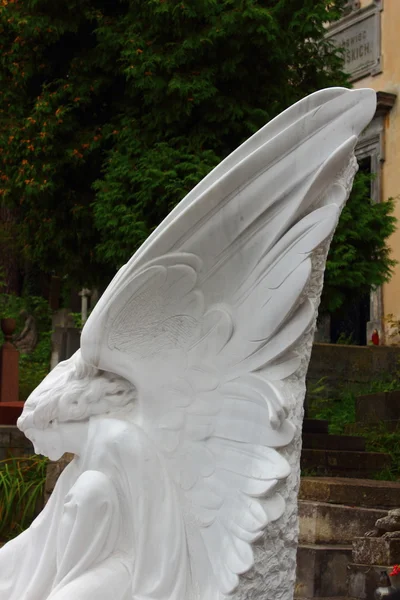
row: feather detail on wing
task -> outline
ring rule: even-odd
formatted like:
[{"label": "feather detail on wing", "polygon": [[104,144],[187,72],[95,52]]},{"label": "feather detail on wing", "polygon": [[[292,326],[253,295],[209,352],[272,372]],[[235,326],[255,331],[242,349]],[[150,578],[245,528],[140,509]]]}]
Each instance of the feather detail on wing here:
[{"label": "feather detail on wing", "polygon": [[292,441],[295,430],[286,415],[290,392],[286,381],[301,365],[296,349],[315,321],[315,307],[306,296],[312,270],[312,253],[332,235],[348,191],[336,181],[350,162],[358,135],[373,116],[375,97],[369,90],[350,91],[336,88],[310,96],[267,125],[221,164],[185,198],[114,279],[89,318],[82,335],[82,355],[87,362],[126,377],[138,387],[141,425],[162,455],[169,474],[179,492],[187,533],[193,579],[205,569],[212,574],[206,582],[195,582],[201,599],[215,600],[235,590],[239,576],[253,565],[252,543],[261,535],[267,523],[281,517],[285,504],[279,493],[279,483],[289,475],[290,467],[278,450]]}]

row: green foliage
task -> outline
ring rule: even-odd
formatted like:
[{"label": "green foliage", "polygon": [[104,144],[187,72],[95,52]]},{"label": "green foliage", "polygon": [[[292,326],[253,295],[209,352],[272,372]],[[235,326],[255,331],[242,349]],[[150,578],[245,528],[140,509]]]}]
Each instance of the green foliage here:
[{"label": "green foliage", "polygon": [[[20,354],[19,363],[19,396],[21,400],[25,400],[49,372],[51,349],[51,313],[47,301],[40,297],[33,296],[27,297],[19,297],[14,295],[0,294],[0,314],[2,318],[8,317],[16,319],[17,323],[17,331],[23,328],[24,323],[20,313],[24,309],[35,317],[39,335],[38,344],[31,354]],[[3,342],[3,335],[0,330],[0,346]]]},{"label": "green foliage", "polygon": [[[325,26],[340,16],[344,0],[198,0],[188,3],[171,0],[116,0],[112,3],[101,0],[58,0],[57,11],[53,0],[0,1],[0,202],[12,210],[13,220],[6,233],[14,245],[12,250],[49,273],[53,272],[81,285],[102,284],[133,253],[178,201],[221,160],[251,134],[286,107],[315,90],[333,85],[346,85],[340,52],[324,37]],[[357,176],[351,198],[343,213],[329,255],[321,310],[332,313],[352,297],[388,280],[393,266],[385,241],[394,230],[393,201],[372,205],[369,200],[369,178],[362,173]]]},{"label": "green foliage", "polygon": [[385,321],[388,327],[388,330],[386,334],[389,337],[391,345],[399,345],[400,339],[400,319],[393,314],[389,314],[385,317]]},{"label": "green foliage", "polygon": [[356,176],[349,200],[343,211],[331,245],[326,268],[323,294],[321,302],[321,311],[331,313],[345,305],[356,295],[360,296],[365,293],[369,293],[370,289],[381,285],[389,280],[396,262],[390,256],[390,251],[385,240],[396,230],[396,219],[393,215],[394,203],[392,199],[378,203],[371,203],[370,196],[371,176],[360,171]]},{"label": "green foliage", "polygon": [[[394,374],[383,374],[381,378],[368,383],[349,385],[338,391],[332,391],[324,378],[315,384],[309,384],[307,392],[308,408],[310,418],[329,420],[329,433],[339,435],[348,433],[347,426],[355,422],[355,404],[357,396],[374,393],[395,391],[400,389],[400,368]],[[377,473],[375,479],[395,481],[400,479],[400,426],[394,431],[389,431],[383,422],[368,426],[358,427],[356,432],[352,432],[365,438],[367,451],[390,454],[392,462],[391,467]]]},{"label": "green foliage", "polygon": [[[72,312],[74,313],[69,313],[69,316],[72,317],[74,325],[77,329],[81,331],[83,328],[84,324],[82,318],[82,313],[78,312]],[[87,317],[89,317],[91,312],[89,309]]]},{"label": "green foliage", "polygon": [[342,69],[342,55],[324,36],[326,24],[338,19],[345,0],[196,0],[190,3],[173,0],[80,0],[0,0],[0,200],[13,209],[19,252],[44,270],[88,285],[104,280],[125,261],[168,212],[205,174],[252,133],[289,105],[317,89],[348,83]]},{"label": "green foliage", "polygon": [[329,431],[333,434],[339,434],[343,433],[346,425],[355,421],[355,399],[354,392],[348,389],[344,389],[338,392],[334,392],[326,382],[326,378],[323,378],[315,384],[307,384],[307,393],[308,413],[310,418],[320,419],[329,421]]},{"label": "green foliage", "polygon": [[51,331],[40,332],[40,338],[36,347],[31,354],[21,354],[19,362],[19,394],[20,400],[25,400],[31,393],[41,382],[48,373],[50,366],[51,344]]},{"label": "green foliage", "polygon": [[36,456],[31,457],[11,458],[0,462],[0,540],[6,541],[16,536],[29,526],[42,507],[43,498],[46,475],[47,459]]},{"label": "green foliage", "polygon": [[369,451],[390,454],[392,463],[390,467],[376,474],[375,479],[394,481],[400,480],[400,427],[394,431],[388,431],[382,422],[378,427],[369,429],[367,428],[359,434],[366,438],[366,450]]},{"label": "green foliage", "polygon": [[336,343],[342,345],[352,345],[354,344],[353,333],[346,335],[345,333],[341,333],[338,338]]}]

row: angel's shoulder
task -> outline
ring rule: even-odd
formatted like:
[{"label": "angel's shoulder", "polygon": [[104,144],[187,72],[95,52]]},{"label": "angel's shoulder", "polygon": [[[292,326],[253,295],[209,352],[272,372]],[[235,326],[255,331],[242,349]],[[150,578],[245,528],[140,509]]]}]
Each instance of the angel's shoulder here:
[{"label": "angel's shoulder", "polygon": [[129,420],[125,420],[116,418],[102,418],[95,421],[95,434],[96,442],[105,450],[118,449],[134,449],[148,444],[148,438],[142,429],[133,422]]}]

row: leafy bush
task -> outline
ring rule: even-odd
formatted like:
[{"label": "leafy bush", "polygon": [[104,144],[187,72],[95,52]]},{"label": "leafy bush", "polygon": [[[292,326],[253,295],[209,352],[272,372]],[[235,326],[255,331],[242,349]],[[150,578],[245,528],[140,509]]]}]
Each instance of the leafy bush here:
[{"label": "leafy bush", "polygon": [[210,169],[271,118],[296,101],[319,88],[347,84],[347,77],[342,71],[343,53],[326,38],[326,25],[340,17],[346,0],[228,0],[193,2],[122,0],[117,1],[34,0],[0,2],[0,148],[0,195],[18,220],[15,230],[22,256],[46,272],[53,272],[86,285],[104,282],[132,253],[169,211]]},{"label": "leafy bush", "polygon": [[360,297],[364,294],[369,294],[371,289],[389,281],[396,263],[393,259],[387,241],[396,229],[397,220],[393,214],[395,204],[393,199],[376,203],[371,203],[371,175],[360,171],[356,175],[351,193],[348,202],[344,208],[328,254],[320,312],[332,313],[352,302],[355,295]]},{"label": "leafy bush", "polygon": [[43,498],[46,475],[47,459],[39,456],[12,458],[0,461],[0,539],[5,541],[15,537],[28,527],[42,507]]}]

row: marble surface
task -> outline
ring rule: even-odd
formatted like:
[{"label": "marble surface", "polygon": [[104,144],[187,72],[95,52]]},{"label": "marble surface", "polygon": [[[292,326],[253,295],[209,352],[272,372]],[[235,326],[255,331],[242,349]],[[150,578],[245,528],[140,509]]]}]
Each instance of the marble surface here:
[{"label": "marble surface", "polygon": [[220,600],[232,594],[238,599],[290,600],[293,595],[297,533],[297,494],[299,478],[300,437],[305,381],[328,247],[357,168],[353,153],[357,138],[373,116],[376,102],[374,91],[333,88],[315,93],[276,117],[220,164],[178,205],[111,282],[84,326],[80,350],[69,360],[58,365],[29,397],[18,424],[38,451],[57,461],[66,451],[76,455],[60,477],[48,503],[31,528],[0,549],[0,600],[128,600]]}]

